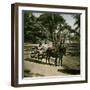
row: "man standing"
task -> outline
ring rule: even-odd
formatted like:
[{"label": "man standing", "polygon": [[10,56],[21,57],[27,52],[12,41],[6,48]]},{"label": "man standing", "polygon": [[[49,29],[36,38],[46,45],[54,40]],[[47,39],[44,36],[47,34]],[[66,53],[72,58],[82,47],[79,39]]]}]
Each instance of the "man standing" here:
[{"label": "man standing", "polygon": [[63,45],[62,41],[60,41],[59,50],[58,48],[59,52],[58,50],[59,56],[59,65],[61,60],[61,67],[62,65],[63,58],[64,52],[64,43]]}]

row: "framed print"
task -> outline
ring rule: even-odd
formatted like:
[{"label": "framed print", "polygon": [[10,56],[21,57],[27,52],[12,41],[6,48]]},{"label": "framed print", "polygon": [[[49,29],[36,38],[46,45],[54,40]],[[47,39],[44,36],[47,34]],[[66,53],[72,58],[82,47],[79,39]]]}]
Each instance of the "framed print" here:
[{"label": "framed print", "polygon": [[51,85],[62,84],[77,83],[86,83],[87,81],[87,7],[66,6],[52,5],[32,4],[20,3],[16,3],[11,5],[11,85],[16,87],[25,86],[30,86]]}]

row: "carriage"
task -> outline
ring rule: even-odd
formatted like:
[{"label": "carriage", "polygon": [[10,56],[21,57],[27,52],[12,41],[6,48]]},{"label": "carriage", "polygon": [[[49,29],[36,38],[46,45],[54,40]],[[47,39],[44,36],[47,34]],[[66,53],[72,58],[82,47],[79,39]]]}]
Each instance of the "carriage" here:
[{"label": "carriage", "polygon": [[40,45],[34,46],[32,47],[30,52],[32,52],[30,54],[31,58],[37,60],[41,60],[41,63],[43,58],[46,62],[47,63],[49,63],[50,65],[51,57],[55,58],[54,59],[54,63],[57,67],[57,61],[59,57],[59,64],[61,60],[61,67],[62,65],[62,59],[64,54],[65,56],[66,49],[63,45],[63,47],[59,46],[56,47],[51,45],[52,46],[45,44],[47,45],[43,44],[45,45]]}]

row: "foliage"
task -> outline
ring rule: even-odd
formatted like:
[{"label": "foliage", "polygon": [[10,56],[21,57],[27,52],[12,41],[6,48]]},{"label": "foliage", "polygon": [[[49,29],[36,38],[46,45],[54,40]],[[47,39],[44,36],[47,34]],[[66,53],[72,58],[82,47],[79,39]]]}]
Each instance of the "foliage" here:
[{"label": "foliage", "polygon": [[[80,15],[74,15],[75,23],[73,24],[77,27],[74,29],[72,29],[71,26],[66,23],[66,21],[60,13],[44,13],[40,14],[37,18],[34,14],[34,12],[24,12],[24,42],[37,43],[41,41],[42,40],[48,40],[53,42],[57,42],[57,41],[62,39],[62,35],[63,37],[64,42],[68,37],[70,41],[71,40],[79,40],[80,36]],[[72,37],[71,34],[73,33],[74,33]]]},{"label": "foliage", "polygon": [[27,42],[38,43],[35,41],[40,41],[38,40],[46,38],[46,34],[45,33],[43,29],[42,31],[42,28],[38,22],[37,23],[37,19],[31,12],[27,12],[25,13],[24,14],[24,41]]},{"label": "foliage", "polygon": [[52,42],[54,40],[54,36],[53,36],[56,30],[57,30],[57,26],[60,24],[64,24],[65,21],[63,17],[56,13],[47,13],[40,15],[41,16],[37,19],[40,21],[44,28],[46,28],[49,35],[48,36],[48,40],[49,38]]},{"label": "foliage", "polygon": [[75,16],[74,14],[75,23],[73,24],[77,27],[75,27],[75,31],[76,31],[74,39],[80,42],[80,14],[76,14]]}]

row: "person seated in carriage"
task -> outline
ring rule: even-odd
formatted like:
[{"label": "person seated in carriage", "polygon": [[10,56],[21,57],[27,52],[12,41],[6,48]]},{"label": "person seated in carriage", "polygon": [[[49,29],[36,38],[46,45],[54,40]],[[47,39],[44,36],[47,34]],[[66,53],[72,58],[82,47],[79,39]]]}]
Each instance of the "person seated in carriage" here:
[{"label": "person seated in carriage", "polygon": [[44,52],[43,54],[44,50],[43,47],[42,42],[40,42],[38,47],[37,48],[38,55],[38,59],[41,59],[41,61],[44,56]]}]

